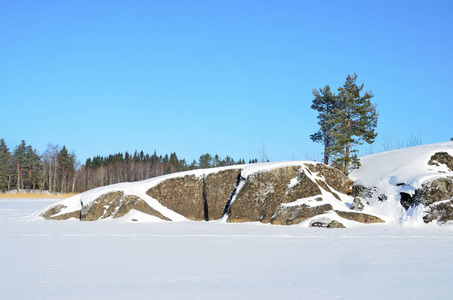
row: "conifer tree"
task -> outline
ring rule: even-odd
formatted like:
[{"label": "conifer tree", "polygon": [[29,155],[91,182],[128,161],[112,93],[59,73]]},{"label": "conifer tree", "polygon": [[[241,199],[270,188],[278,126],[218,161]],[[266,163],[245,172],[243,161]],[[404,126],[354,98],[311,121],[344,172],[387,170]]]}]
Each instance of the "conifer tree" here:
[{"label": "conifer tree", "polygon": [[315,133],[309,136],[315,142],[319,142],[324,144],[324,151],[323,155],[325,164],[329,164],[329,159],[331,155],[332,149],[334,145],[334,141],[332,132],[334,127],[333,118],[333,113],[336,106],[337,97],[331,92],[329,84],[327,86],[318,90],[314,89],[312,93],[315,98],[311,107],[313,109],[319,112],[318,119],[319,119],[318,124],[320,125],[320,129]]},{"label": "conifer tree", "polygon": [[374,96],[371,91],[362,93],[364,84],[356,85],[357,73],[353,75],[348,75],[344,85],[338,89],[339,92],[332,120],[334,127],[332,131],[332,135],[334,139],[334,145],[331,151],[335,158],[335,162],[339,168],[346,174],[348,174],[348,168],[351,163],[353,167],[359,167],[360,165],[357,155],[356,145],[360,145],[365,142],[369,144],[373,143],[377,135],[375,129],[377,125],[378,113],[375,106],[371,103],[371,99]]},{"label": "conifer tree", "polygon": [[22,140],[20,145],[16,146],[13,153],[12,162],[15,170],[15,174],[17,179],[16,184],[16,188],[18,192],[19,192],[22,187],[23,189],[23,167],[25,162],[26,142]]},{"label": "conifer tree", "polygon": [[4,192],[4,191],[8,190],[10,185],[11,171],[11,154],[9,150],[9,149],[5,143],[4,139],[1,139],[0,142],[0,190]]},{"label": "conifer tree", "polygon": [[324,163],[330,163],[330,157],[334,157],[334,166],[348,174],[348,169],[351,164],[354,168],[361,166],[357,156],[356,145],[360,145],[365,142],[370,144],[373,143],[377,135],[375,131],[377,124],[378,113],[375,106],[371,104],[372,92],[368,92],[362,93],[364,85],[356,85],[357,74],[353,75],[348,75],[344,85],[338,89],[339,93],[337,96],[332,93],[328,85],[323,89],[312,91],[315,98],[311,107],[319,112],[318,116],[320,129],[309,137],[315,142],[322,142],[324,145]]}]

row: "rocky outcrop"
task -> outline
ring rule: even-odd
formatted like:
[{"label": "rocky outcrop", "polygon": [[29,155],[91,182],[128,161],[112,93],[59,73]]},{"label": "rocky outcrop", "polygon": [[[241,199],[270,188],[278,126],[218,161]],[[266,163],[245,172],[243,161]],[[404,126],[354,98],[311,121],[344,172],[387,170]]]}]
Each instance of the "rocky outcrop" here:
[{"label": "rocky outcrop", "polygon": [[[263,169],[254,167],[243,175],[243,168],[226,168],[204,174],[198,171],[164,179],[158,182],[146,191],[147,195],[158,201],[162,206],[190,220],[217,220],[224,217],[230,222],[258,222],[287,225],[296,224],[313,217],[333,210],[332,203],[346,206],[342,201],[340,195],[350,189],[351,181],[344,175],[335,169],[316,163],[304,164],[284,165],[271,168],[263,164]],[[65,206],[55,206],[42,214],[43,218],[63,218],[76,217],[84,221],[91,221],[109,218],[116,218],[124,216],[132,209],[154,216],[164,220],[169,220],[145,201],[134,195],[126,195],[124,191],[119,190],[107,192],[91,201],[86,201],[81,210],[63,214]],[[324,225],[329,228],[339,226],[335,221]]]},{"label": "rocky outcrop", "polygon": [[375,216],[363,213],[351,212],[335,210],[336,213],[341,217],[348,220],[356,221],[362,223],[382,223],[385,222],[381,219]]},{"label": "rocky outcrop", "polygon": [[430,206],[427,211],[426,215],[423,218],[424,222],[427,223],[434,221],[437,221],[438,224],[442,224],[449,223],[453,222],[453,200],[445,203],[438,203]]},{"label": "rocky outcrop", "polygon": [[418,190],[414,197],[416,201],[425,205],[430,205],[436,202],[453,199],[453,177],[446,177],[444,178],[440,178],[424,184],[422,184],[422,189]]}]

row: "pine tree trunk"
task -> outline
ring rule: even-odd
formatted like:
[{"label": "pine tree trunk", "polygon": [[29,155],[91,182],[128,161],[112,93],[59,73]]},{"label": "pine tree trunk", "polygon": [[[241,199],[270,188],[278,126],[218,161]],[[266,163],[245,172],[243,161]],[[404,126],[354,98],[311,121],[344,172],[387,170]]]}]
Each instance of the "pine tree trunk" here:
[{"label": "pine tree trunk", "polygon": [[17,182],[17,190],[18,194],[20,192],[21,180],[21,175],[20,164],[18,161],[17,166],[17,171],[18,175]]}]

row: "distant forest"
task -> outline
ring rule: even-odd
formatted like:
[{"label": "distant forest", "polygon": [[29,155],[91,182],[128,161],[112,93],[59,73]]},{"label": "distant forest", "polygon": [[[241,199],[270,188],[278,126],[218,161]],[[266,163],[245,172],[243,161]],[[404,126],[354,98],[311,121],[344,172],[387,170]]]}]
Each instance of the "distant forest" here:
[{"label": "distant forest", "polygon": [[[218,155],[204,154],[200,156],[198,161],[193,160],[189,165],[184,159],[179,159],[175,152],[168,155],[157,155],[156,151],[151,155],[142,151],[131,154],[127,152],[89,158],[81,165],[77,160],[75,153],[69,153],[65,146],[49,145],[43,154],[39,154],[37,150],[23,141],[11,151],[5,143],[4,139],[0,139],[0,192],[14,191],[21,191],[39,190],[54,193],[82,192],[93,188],[116,183],[137,181],[172,173],[189,170],[243,164],[247,162],[243,159],[235,160],[228,156],[222,158]],[[259,159],[252,159],[247,163],[257,163]]]}]

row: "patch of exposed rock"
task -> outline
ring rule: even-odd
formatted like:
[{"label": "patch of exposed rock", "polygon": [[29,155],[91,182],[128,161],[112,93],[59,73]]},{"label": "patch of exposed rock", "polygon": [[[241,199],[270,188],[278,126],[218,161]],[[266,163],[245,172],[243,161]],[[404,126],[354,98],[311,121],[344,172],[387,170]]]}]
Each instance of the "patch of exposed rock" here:
[{"label": "patch of exposed rock", "polygon": [[310,220],[309,226],[312,227],[333,228],[345,228],[345,227],[342,223],[335,220],[332,220],[328,218],[324,217],[322,218],[318,218],[311,221]]},{"label": "patch of exposed rock", "polygon": [[356,221],[362,223],[383,223],[384,221],[378,217],[364,213],[350,212],[335,210],[336,213],[341,217],[348,220]]},{"label": "patch of exposed rock", "polygon": [[72,218],[80,219],[80,210],[74,211],[69,213],[63,214],[56,216],[55,215],[59,213],[64,209],[67,208],[65,205],[59,204],[52,207],[48,210],[40,215],[45,219],[60,220],[66,220]]},{"label": "patch of exposed rock", "polygon": [[[275,213],[277,208],[281,203],[287,203],[296,200],[298,196],[301,198],[319,194],[320,190],[314,183],[310,184],[311,180],[304,175],[299,174],[299,167],[291,166],[258,173],[249,175],[244,186],[237,195],[236,199],[230,207],[228,222],[252,222],[259,221],[269,223],[271,218]],[[291,179],[298,177],[302,177],[302,182],[311,187],[305,194],[294,186],[290,191],[288,189]],[[287,192],[291,193],[290,197]],[[289,196],[292,201],[288,200]]]},{"label": "patch of exposed rock", "polygon": [[74,218],[84,221],[93,221],[108,218],[110,217],[115,218],[121,217],[128,213],[132,209],[155,216],[163,220],[170,220],[152,208],[143,200],[137,196],[131,195],[125,196],[124,192],[120,191],[106,193],[100,196],[96,199],[83,207],[84,208],[64,214],[56,215],[58,214],[67,207],[64,205],[59,204],[52,207],[41,215],[44,219],[63,220]]},{"label": "patch of exposed rock", "polygon": [[136,210],[150,215],[155,216],[163,220],[169,221],[171,220],[164,216],[159,212],[155,210],[151,207],[143,200],[137,196],[132,195],[128,195],[123,198],[121,204],[113,218],[116,218],[121,217],[125,215],[131,210]]},{"label": "patch of exposed rock", "polygon": [[226,202],[235,188],[237,179],[240,169],[228,169],[217,173],[209,174],[201,178],[193,175],[188,175],[184,177],[171,178],[161,183],[147,191],[147,194],[155,199],[168,208],[192,220],[216,220],[222,217]]},{"label": "patch of exposed rock", "polygon": [[120,202],[124,197],[124,192],[120,191],[116,192],[112,192],[102,195],[87,205],[83,206],[80,218],[83,221],[92,221],[96,220],[103,219],[113,216],[113,215],[120,206]]},{"label": "patch of exposed rock", "polygon": [[286,224],[286,225],[299,223],[309,218],[333,209],[330,204],[323,204],[313,207],[304,204],[300,205],[285,206],[280,204],[291,203],[297,200],[315,196],[319,196],[322,201],[322,196],[321,189],[335,196],[339,199],[339,196],[321,180],[312,180],[314,173],[319,177],[327,178],[333,176],[338,179],[330,181],[329,186],[346,191],[350,183],[349,179],[339,171],[329,167],[323,168],[316,165],[306,164],[307,168],[298,166],[284,167],[268,171],[255,173],[248,176],[243,187],[238,193],[236,200],[232,204],[230,208],[228,222],[252,222],[259,221],[264,223],[281,224]]},{"label": "patch of exposed rock", "polygon": [[208,220],[217,220],[222,218],[226,203],[236,186],[237,182],[237,178],[242,170],[238,169],[229,169],[216,173],[210,174],[205,177],[205,193],[207,205],[208,213]]},{"label": "patch of exposed rock", "polygon": [[281,225],[291,225],[300,223],[312,217],[323,214],[334,209],[331,204],[325,204],[313,207],[309,207],[308,205],[302,204],[303,205],[289,206],[279,206],[273,217],[272,215],[271,222],[272,224]]},{"label": "patch of exposed rock", "polygon": [[364,209],[364,205],[360,197],[354,197],[354,199],[352,203],[350,208],[352,209],[350,210],[361,211]]},{"label": "patch of exposed rock", "polygon": [[428,209],[427,213],[426,214],[423,218],[424,222],[427,223],[434,221],[437,221],[439,225],[440,224],[445,224],[445,223],[453,221],[453,200],[445,203],[440,203],[431,205]]},{"label": "patch of exposed rock", "polygon": [[430,165],[434,165],[438,166],[441,164],[442,164],[446,165],[451,172],[453,172],[453,156],[450,155],[446,152],[438,152],[431,156],[431,157],[428,163]]},{"label": "patch of exposed rock", "polygon": [[430,205],[436,202],[453,199],[453,177],[447,177],[445,178],[440,178],[424,184],[422,184],[422,188],[414,195],[416,201],[426,205]]},{"label": "patch of exposed rock", "polygon": [[187,176],[168,179],[147,191],[147,195],[152,197],[166,207],[191,220],[205,220],[203,192],[203,179],[192,175],[187,175]]},{"label": "patch of exposed rock", "polygon": [[354,183],[346,176],[333,167],[328,166],[324,164],[305,164],[311,170],[309,171],[317,173],[323,177],[325,182],[336,190],[342,193],[347,194]]}]

